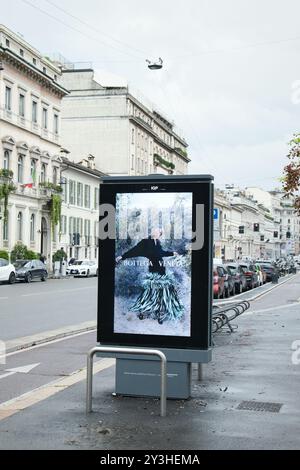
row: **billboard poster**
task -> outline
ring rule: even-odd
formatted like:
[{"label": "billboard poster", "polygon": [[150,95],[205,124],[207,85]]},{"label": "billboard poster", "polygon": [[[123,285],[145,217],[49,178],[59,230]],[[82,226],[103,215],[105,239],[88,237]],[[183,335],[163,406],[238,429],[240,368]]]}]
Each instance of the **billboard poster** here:
[{"label": "billboard poster", "polygon": [[98,320],[97,337],[101,344],[172,348],[179,349],[207,349],[211,343],[212,277],[213,207],[213,178],[209,175],[153,175],[130,177],[104,177],[100,189],[99,230]]},{"label": "billboard poster", "polygon": [[191,337],[191,276],[192,260],[190,243],[192,230],[192,212],[193,196],[191,192],[142,193],[116,193],[116,220],[115,261],[114,322],[113,333],[186,337]]}]

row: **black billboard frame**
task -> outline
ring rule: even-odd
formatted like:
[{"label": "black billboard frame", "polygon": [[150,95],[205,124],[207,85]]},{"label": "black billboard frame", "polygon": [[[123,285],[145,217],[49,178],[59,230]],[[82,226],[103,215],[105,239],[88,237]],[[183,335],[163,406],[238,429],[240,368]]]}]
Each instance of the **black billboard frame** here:
[{"label": "black billboard frame", "polygon": [[193,192],[193,231],[195,231],[195,210],[196,204],[204,204],[204,247],[200,250],[192,250],[192,260],[191,337],[118,333],[114,333],[114,302],[115,256],[115,240],[107,238],[99,241],[98,310],[97,341],[104,345],[109,345],[165,348],[169,350],[175,349],[199,351],[211,349],[212,288],[213,204],[213,177],[209,175],[151,175],[140,177],[104,177],[100,187],[100,204],[111,204],[115,207],[117,193],[170,192]]}]

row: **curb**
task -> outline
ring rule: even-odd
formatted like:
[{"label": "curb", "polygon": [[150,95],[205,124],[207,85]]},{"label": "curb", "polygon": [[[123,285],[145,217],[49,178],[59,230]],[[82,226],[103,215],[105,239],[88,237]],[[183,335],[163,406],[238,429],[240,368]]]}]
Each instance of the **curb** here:
[{"label": "curb", "polygon": [[45,332],[36,334],[31,336],[23,337],[11,340],[6,341],[6,352],[7,354],[18,351],[25,350],[32,347],[39,345],[45,344],[52,341],[73,336],[77,334],[95,330],[96,328],[96,321],[91,321],[89,322],[85,322],[81,324],[66,327],[56,330],[52,330]]}]

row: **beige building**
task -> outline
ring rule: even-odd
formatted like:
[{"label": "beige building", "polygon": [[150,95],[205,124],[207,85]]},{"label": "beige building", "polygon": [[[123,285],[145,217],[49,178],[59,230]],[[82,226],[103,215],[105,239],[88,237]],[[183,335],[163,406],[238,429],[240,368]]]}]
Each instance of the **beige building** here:
[{"label": "beige building", "polygon": [[48,183],[59,184],[61,159],[60,154],[60,130],[61,100],[67,93],[61,83],[61,71],[22,38],[0,24],[0,169],[11,170],[11,179],[16,188],[15,192],[10,194],[8,200],[8,217],[6,223],[4,219],[4,200],[0,202],[1,211],[0,230],[0,247],[10,251],[17,241],[23,242],[29,248],[36,252],[42,253],[49,259],[58,246],[58,226],[52,233],[51,228],[49,205],[51,194],[41,183]]},{"label": "beige building", "polygon": [[106,173],[113,175],[143,175],[155,173],[176,174],[180,175],[188,172],[187,142],[177,134],[173,123],[165,117],[153,106],[142,101],[127,87],[104,87],[92,69],[84,69],[78,70],[65,67],[63,71],[63,85],[71,92],[63,98],[62,115],[62,141],[64,146],[70,150],[75,161],[79,161],[83,155],[91,154],[95,156],[96,166]]}]

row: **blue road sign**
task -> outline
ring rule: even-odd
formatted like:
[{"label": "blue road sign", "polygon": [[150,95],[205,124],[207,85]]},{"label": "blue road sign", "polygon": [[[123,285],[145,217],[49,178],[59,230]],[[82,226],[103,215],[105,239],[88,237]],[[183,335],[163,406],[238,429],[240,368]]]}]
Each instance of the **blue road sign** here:
[{"label": "blue road sign", "polygon": [[218,220],[219,218],[219,210],[218,208],[214,208],[213,216],[214,220]]}]

